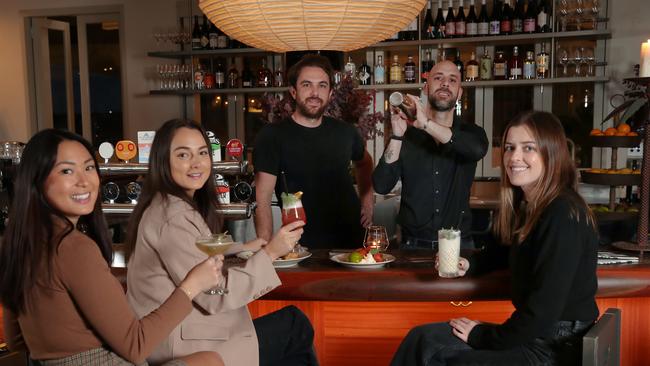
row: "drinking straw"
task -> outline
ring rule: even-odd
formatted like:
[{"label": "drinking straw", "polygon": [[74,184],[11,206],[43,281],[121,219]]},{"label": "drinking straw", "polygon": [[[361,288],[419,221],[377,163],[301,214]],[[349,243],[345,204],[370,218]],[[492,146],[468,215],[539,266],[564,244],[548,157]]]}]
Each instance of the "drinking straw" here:
[{"label": "drinking straw", "polygon": [[284,171],[281,171],[281,175],[282,181],[284,187],[284,191],[287,195],[289,194],[288,190],[288,186],[286,178],[286,175]]},{"label": "drinking straw", "polygon": [[460,230],[460,228],[462,221],[464,213],[464,211],[463,209],[460,213],[460,216],[458,222],[457,229]]}]

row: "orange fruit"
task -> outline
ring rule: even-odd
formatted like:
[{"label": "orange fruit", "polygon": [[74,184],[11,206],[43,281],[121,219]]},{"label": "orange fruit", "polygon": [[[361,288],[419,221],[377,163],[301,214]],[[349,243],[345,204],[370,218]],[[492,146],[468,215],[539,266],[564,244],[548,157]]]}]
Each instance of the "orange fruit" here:
[{"label": "orange fruit", "polygon": [[590,135],[592,136],[599,135],[603,135],[603,132],[599,129],[593,129],[590,131]]},{"label": "orange fruit", "polygon": [[639,133],[635,132],[631,131],[633,132],[629,132],[625,135],[630,136],[638,136],[638,134]]},{"label": "orange fruit", "polygon": [[627,133],[625,132],[619,131],[615,133],[615,136],[627,136]]},{"label": "orange fruit", "polygon": [[607,136],[613,136],[617,133],[617,129],[616,128],[610,127],[611,128],[607,128],[604,132],[604,135]]},{"label": "orange fruit", "polygon": [[620,123],[617,127],[617,131],[621,133],[627,133],[631,131],[631,126],[626,123]]}]

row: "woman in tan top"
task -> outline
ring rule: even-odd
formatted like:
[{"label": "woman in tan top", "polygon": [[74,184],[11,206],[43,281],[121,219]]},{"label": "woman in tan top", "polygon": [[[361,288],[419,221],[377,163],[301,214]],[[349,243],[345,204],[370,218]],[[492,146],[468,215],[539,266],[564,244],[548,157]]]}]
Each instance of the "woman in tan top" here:
[{"label": "woman in tan top", "polygon": [[[135,317],[127,302],[121,285],[110,271],[112,248],[106,224],[97,198],[99,189],[98,165],[89,143],[79,136],[65,131],[46,130],[35,134],[25,148],[16,177],[14,202],[0,252],[0,297],[3,307],[4,327],[10,349],[27,349],[32,359],[38,360],[44,365],[122,365],[141,364],[152,351],[192,310],[191,301],[195,295],[220,283],[223,257],[209,258],[195,266],[161,305],[140,320]],[[221,357],[213,351],[190,355],[175,364],[222,365]]]},{"label": "woman in tan top", "polygon": [[[206,256],[195,245],[196,237],[221,232],[221,219],[218,215],[210,148],[205,132],[197,123],[186,120],[170,120],[157,131],[151,148],[149,170],[139,202],[133,214],[126,243],[131,253],[128,263],[128,300],[137,314],[145,314],[159,306],[170,294],[187,271]],[[313,329],[307,317],[295,307],[290,306],[252,321],[246,305],[262,296],[281,284],[272,262],[292,249],[301,235],[304,222],[300,221],[285,226],[267,243],[260,239],[243,244],[244,249],[260,249],[242,265],[229,267],[223,285],[229,292],[223,295],[199,294],[193,301],[194,309],[156,350],[148,360],[153,364],[198,351],[218,351],[227,366],[270,366],[317,365],[313,349]]]}]

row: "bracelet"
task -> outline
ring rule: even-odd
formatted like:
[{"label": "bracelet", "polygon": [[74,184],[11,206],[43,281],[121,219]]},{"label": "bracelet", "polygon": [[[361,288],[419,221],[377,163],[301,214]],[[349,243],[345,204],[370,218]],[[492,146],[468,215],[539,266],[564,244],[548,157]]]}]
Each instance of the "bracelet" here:
[{"label": "bracelet", "polygon": [[391,134],[390,139],[395,140],[402,141],[404,140],[404,136],[400,136],[392,135]]},{"label": "bracelet", "polygon": [[187,289],[182,286],[179,286],[178,289],[179,289],[185,293],[189,299],[191,301],[193,298],[190,290]]}]

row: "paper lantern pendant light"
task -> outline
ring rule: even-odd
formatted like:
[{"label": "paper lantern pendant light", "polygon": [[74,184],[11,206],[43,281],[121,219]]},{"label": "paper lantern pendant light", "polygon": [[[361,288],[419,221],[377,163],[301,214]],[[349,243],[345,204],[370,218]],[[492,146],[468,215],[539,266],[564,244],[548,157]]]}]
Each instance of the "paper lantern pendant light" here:
[{"label": "paper lantern pendant light", "polygon": [[404,27],[414,19],[424,7],[426,0],[248,0],[199,0],[199,6],[209,19],[229,36],[253,47],[276,52],[304,50],[330,50],[349,51],[361,48],[388,38]]}]

